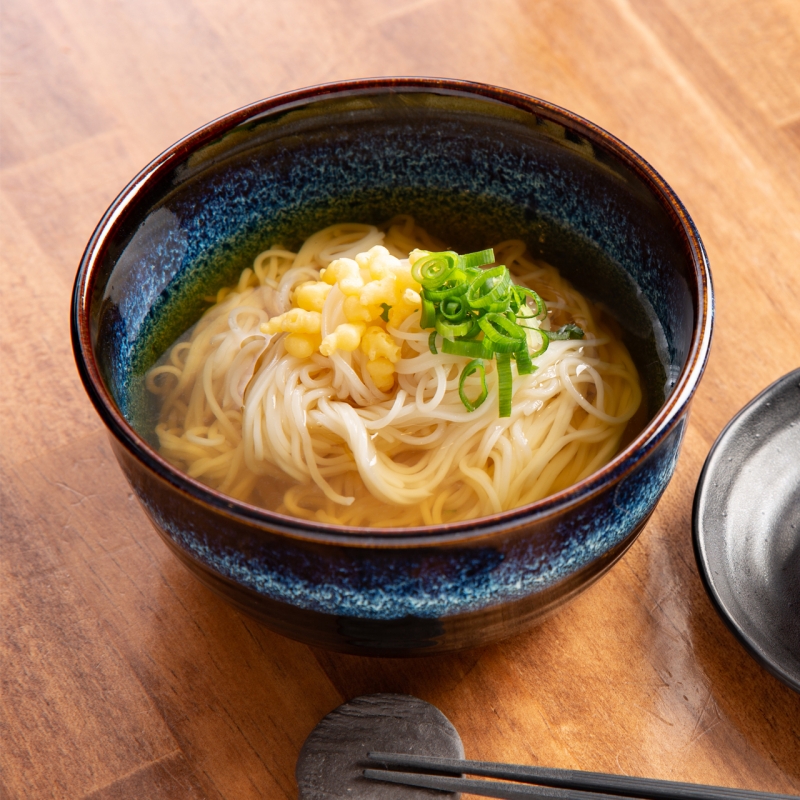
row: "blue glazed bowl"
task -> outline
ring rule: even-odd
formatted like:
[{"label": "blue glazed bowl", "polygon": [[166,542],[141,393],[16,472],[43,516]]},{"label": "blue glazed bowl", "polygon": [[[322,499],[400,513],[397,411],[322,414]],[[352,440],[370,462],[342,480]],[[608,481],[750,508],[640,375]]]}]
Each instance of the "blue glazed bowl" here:
[{"label": "blue glazed bowl", "polygon": [[[313,645],[359,654],[413,655],[484,644],[524,629],[591,584],[625,552],[648,519],[674,470],[692,396],[703,371],[710,344],[713,302],[706,256],[695,227],[677,197],[655,171],[627,146],[586,120],[535,98],[481,84],[417,78],[364,80],[313,87],[261,101],[216,120],[183,139],[146,167],[111,205],[88,243],[75,283],[72,318],[74,353],[86,390],[109,429],[113,448],[126,476],[161,536],[186,566],[209,587],[278,632]],[[311,232],[338,221],[381,222],[398,213],[411,213],[433,233],[468,250],[508,238],[524,238],[533,254],[554,264],[578,287],[615,314],[643,378],[650,419],[640,434],[606,466],[578,484],[533,504],[475,521],[409,529],[360,529],[305,522],[233,500],[182,474],[159,456],[154,442],[152,405],[143,386],[143,375],[165,349],[201,315],[205,297],[231,283],[269,241],[295,245]]]}]

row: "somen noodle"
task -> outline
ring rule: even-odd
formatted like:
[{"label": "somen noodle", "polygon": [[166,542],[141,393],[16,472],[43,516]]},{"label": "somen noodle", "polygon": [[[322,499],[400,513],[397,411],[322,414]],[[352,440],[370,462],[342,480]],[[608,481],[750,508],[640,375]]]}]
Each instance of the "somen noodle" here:
[{"label": "somen noodle", "polygon": [[[382,229],[357,223],[337,224],[314,234],[294,253],[277,244],[259,254],[234,287],[221,290],[188,337],[177,342],[146,378],[149,390],[163,398],[156,431],[162,456],[194,478],[234,498],[300,518],[348,526],[410,527],[483,517],[539,500],[590,475],[617,454],[625,431],[642,403],[639,379],[631,357],[609,321],[548,264],[530,258],[522,241],[507,241],[494,245],[495,263],[507,265],[515,283],[535,289],[548,306],[546,316],[524,310],[531,353],[545,337],[538,334],[572,322],[582,330],[583,338],[552,339],[528,375],[514,365],[509,417],[498,415],[498,362],[481,361],[482,374],[464,371],[470,357],[442,352],[442,336],[420,326],[420,286],[411,276],[409,261],[445,248],[406,216],[395,218]],[[488,398],[470,411],[463,396],[478,397],[484,375]]]}]

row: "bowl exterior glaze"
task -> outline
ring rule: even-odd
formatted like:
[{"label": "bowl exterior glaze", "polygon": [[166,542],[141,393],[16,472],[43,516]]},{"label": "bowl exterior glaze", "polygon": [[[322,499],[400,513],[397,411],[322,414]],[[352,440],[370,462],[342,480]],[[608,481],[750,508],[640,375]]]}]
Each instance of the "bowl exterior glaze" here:
[{"label": "bowl exterior glaze", "polygon": [[[646,522],[674,471],[690,401],[707,359],[713,317],[710,277],[702,245],[689,217],[667,185],[639,156],[590,122],[534,98],[483,85],[425,79],[378,79],[317,87],[266,100],[217,120],[173,146],[144,170],[110,207],[89,243],[76,280],[73,308],[73,340],[77,363],[88,392],[110,430],[115,456],[156,528],[181,561],[209,587],[278,632],[307,643],[349,652],[380,655],[414,655],[483,644],[525,629],[588,586],[622,555]],[[231,500],[180,473],[160,458],[153,444],[152,405],[143,388],[143,375],[163,350],[201,314],[204,297],[231,282],[267,243],[278,241],[292,247],[313,230],[343,220],[380,222],[399,212],[412,212],[439,236],[474,249],[511,237],[525,239],[531,252],[556,264],[579,287],[614,311],[641,370],[651,421],[610,464],[577,485],[530,506],[475,521],[412,529],[351,529],[307,523]]]},{"label": "bowl exterior glaze", "polygon": [[173,552],[205,585],[275,631],[299,641],[344,652],[386,656],[416,655],[482,645],[521,631],[549,615],[597,579],[621,557],[644,526],[674,471],[684,427],[683,420],[637,469],[612,488],[532,522],[521,521],[446,542],[433,537],[399,540],[395,546],[369,541],[317,541],[287,536],[285,531],[271,531],[226,509],[198,503],[190,494],[179,492],[112,439],[116,457],[153,523]]}]

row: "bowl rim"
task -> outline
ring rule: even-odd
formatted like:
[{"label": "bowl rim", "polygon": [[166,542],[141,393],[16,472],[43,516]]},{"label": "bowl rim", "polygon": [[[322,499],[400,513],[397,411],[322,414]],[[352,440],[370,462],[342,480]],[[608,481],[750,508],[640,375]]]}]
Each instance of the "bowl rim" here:
[{"label": "bowl rim", "polygon": [[[220,514],[271,533],[278,533],[295,539],[369,547],[381,546],[400,547],[468,541],[472,544],[501,530],[507,531],[555,516],[596,496],[624,479],[666,438],[684,416],[707,363],[714,321],[713,286],[707,257],[694,222],[672,188],[648,162],[626,144],[596,124],[557,105],[520,92],[488,84],[452,79],[417,77],[384,77],[339,81],[311,86],[275,95],[244,106],[207,123],[173,144],[144,167],[117,196],[99,221],[82,256],[73,289],[71,317],[72,349],[85,390],[109,431],[133,458],[178,492]],[[607,464],[583,480],[531,504],[488,516],[457,522],[401,528],[367,528],[301,520],[234,499],[199,482],[165,461],[131,426],[116,405],[102,379],[91,342],[90,303],[101,262],[113,236],[149,189],[193,152],[245,122],[330,98],[333,97],[416,92],[481,99],[507,105],[566,127],[607,150],[636,174],[672,220],[692,262],[694,282],[689,286],[696,318],[685,364],[664,404],[636,437]]]}]

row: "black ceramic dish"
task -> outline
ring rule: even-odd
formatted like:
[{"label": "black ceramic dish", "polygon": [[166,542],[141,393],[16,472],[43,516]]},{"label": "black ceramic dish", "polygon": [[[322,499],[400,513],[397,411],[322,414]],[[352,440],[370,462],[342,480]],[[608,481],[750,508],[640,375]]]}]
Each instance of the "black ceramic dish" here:
[{"label": "black ceramic dish", "polygon": [[[682,204],[654,170],[620,141],[580,117],[531,97],[485,85],[413,78],[367,80],[320,86],[265,100],[216,120],[170,148],[137,176],[107,211],[87,247],[75,284],[72,322],[75,355],[86,389],[109,429],[122,468],[158,531],[179,558],[206,584],[277,631],[309,643],[351,652],[390,655],[417,654],[487,643],[525,628],[589,585],[621,556],[645,524],[674,471],[689,404],[706,362],[712,326],[711,283],[702,243]],[[203,298],[232,281],[268,241],[294,246],[311,232],[335,221],[381,222],[399,212],[412,213],[433,233],[467,251],[516,236],[615,314],[642,372],[650,416],[644,430],[610,463],[582,482],[532,505],[474,521],[410,529],[359,529],[304,522],[229,499],[176,470],[153,447],[153,408],[143,389],[143,375],[162,351],[201,314]]]},{"label": "black ceramic dish", "polygon": [[694,546],[699,569],[708,592],[723,620],[747,649],[767,670],[800,693],[800,368],[776,381],[740,411],[721,433],[707,459],[696,491],[693,521]]}]

